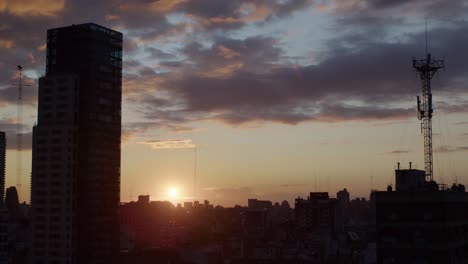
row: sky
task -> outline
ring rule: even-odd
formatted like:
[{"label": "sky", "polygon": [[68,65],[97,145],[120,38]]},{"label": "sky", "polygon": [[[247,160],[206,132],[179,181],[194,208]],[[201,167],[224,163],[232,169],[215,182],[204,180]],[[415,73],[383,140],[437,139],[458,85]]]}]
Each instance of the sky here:
[{"label": "sky", "polygon": [[384,190],[393,180],[397,161],[406,169],[410,160],[415,168],[424,169],[422,137],[416,109],[416,96],[421,93],[420,81],[412,66],[412,57],[425,58],[426,20],[428,48],[435,58],[445,58],[446,68],[433,79],[432,86],[434,98],[434,179],[441,183],[468,183],[468,77],[468,1],[463,0],[176,0],[0,0],[0,130],[7,132],[7,186],[16,185],[17,150],[15,140],[18,72],[15,65],[23,65],[25,77],[23,100],[23,145],[20,195],[22,200],[29,201],[31,161],[31,132],[37,116],[37,82],[45,71],[46,29],[91,22],[124,32],[123,93],[121,176],[121,201],[135,200],[139,194],[150,194],[152,201],[169,199],[175,203],[190,200],[207,200],[222,205],[246,204],[248,198],[267,199],[277,203],[287,199],[292,205],[296,196],[306,197],[310,191],[327,191],[332,195],[346,187],[353,197],[369,197],[370,188]]}]

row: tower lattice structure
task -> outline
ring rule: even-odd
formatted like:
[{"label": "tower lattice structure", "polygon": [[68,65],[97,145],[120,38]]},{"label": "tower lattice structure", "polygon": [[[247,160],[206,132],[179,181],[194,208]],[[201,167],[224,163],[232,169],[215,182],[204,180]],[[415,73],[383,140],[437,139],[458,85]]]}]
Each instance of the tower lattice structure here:
[{"label": "tower lattice structure", "polygon": [[418,119],[422,121],[421,128],[424,138],[424,157],[426,181],[433,181],[433,155],[432,132],[432,123],[433,109],[432,102],[431,81],[439,69],[444,68],[444,60],[436,60],[432,59],[431,54],[427,53],[426,59],[417,59],[413,58],[413,67],[419,74],[422,84],[422,102],[420,96],[417,96],[418,114]]}]

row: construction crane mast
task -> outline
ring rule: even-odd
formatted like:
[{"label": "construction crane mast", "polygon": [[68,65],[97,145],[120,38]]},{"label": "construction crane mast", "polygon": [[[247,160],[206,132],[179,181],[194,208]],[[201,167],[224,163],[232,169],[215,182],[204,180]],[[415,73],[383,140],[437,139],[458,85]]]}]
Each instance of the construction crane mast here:
[{"label": "construction crane mast", "polygon": [[426,181],[433,181],[433,158],[432,135],[432,120],[433,112],[432,102],[431,81],[439,69],[444,68],[444,60],[436,60],[432,59],[431,54],[427,52],[427,43],[426,46],[426,59],[415,59],[413,56],[413,67],[419,74],[422,84],[422,101],[419,95],[417,97],[418,119],[422,121],[421,126],[421,131],[424,137],[424,157]]},{"label": "construction crane mast", "polygon": [[17,68],[19,72],[18,96],[17,101],[17,119],[16,126],[17,148],[17,160],[16,167],[17,171],[16,176],[16,185],[18,193],[19,194],[21,194],[21,185],[22,163],[22,91],[23,87],[22,80],[22,70],[23,70],[22,66],[18,65]]}]

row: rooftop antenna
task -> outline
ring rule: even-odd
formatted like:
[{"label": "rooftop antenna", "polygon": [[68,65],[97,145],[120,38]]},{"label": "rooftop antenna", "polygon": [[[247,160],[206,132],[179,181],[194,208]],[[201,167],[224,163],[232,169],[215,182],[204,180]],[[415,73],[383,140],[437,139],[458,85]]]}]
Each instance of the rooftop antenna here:
[{"label": "rooftop antenna", "polygon": [[425,20],[425,46],[426,54],[428,54],[428,40],[427,25],[427,17]]},{"label": "rooftop antenna", "polygon": [[415,59],[413,56],[413,67],[419,74],[422,85],[422,102],[419,95],[417,98],[418,119],[421,120],[421,131],[424,137],[424,151],[425,173],[426,181],[433,181],[433,159],[432,136],[432,120],[433,110],[432,103],[431,80],[434,77],[438,70],[445,67],[444,60],[433,60],[427,49],[427,19],[426,22],[426,59]]},{"label": "rooftop antenna", "polygon": [[316,179],[317,175],[315,173],[314,178],[314,191],[317,192],[317,177]]}]

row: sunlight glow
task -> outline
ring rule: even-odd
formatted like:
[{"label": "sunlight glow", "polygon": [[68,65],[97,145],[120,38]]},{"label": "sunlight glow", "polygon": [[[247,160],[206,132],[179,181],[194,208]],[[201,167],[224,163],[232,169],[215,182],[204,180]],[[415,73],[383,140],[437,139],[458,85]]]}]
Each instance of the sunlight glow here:
[{"label": "sunlight glow", "polygon": [[169,197],[174,198],[176,198],[178,196],[178,192],[176,188],[170,188],[168,191],[168,193]]}]

